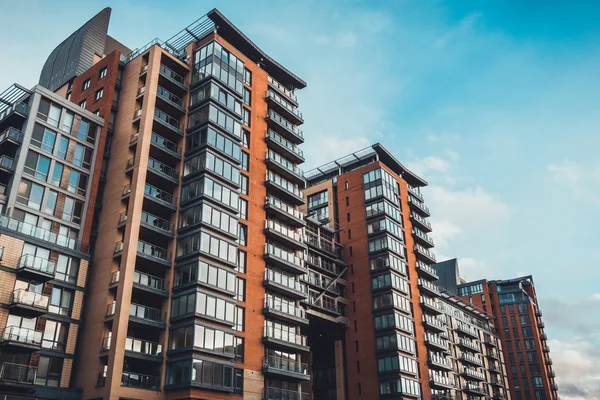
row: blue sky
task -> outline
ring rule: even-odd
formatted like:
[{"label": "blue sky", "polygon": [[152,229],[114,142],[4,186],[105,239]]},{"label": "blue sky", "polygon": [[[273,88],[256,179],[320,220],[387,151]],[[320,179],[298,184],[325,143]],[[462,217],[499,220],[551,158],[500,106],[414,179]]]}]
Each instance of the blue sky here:
[{"label": "blue sky", "polygon": [[596,334],[600,328],[600,245],[596,229],[600,221],[600,129],[600,3],[591,1],[411,1],[288,1],[222,2],[192,1],[46,2],[25,0],[15,3],[0,0],[0,26],[19,35],[4,36],[0,88],[17,81],[28,87],[35,84],[44,59],[57,43],[106,5],[114,7],[109,33],[131,48],[140,47],[155,37],[166,39],[215,6],[268,53],[307,81],[309,87],[298,93],[305,119],[307,169],[379,141],[431,183],[424,193],[431,210],[438,258],[458,257],[462,272],[468,280],[483,278],[511,278],[521,274],[533,274],[550,341],[562,399],[600,399],[600,342]]}]

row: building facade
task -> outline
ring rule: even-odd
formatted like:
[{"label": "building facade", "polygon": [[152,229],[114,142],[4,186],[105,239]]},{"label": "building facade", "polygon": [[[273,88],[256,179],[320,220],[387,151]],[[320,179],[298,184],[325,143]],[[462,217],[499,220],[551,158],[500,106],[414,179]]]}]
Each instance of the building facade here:
[{"label": "building facade", "polygon": [[519,400],[558,400],[558,386],[555,380],[555,373],[552,367],[553,362],[550,356],[550,350],[541,311],[539,307],[535,291],[535,287],[531,275],[514,279],[489,281],[484,280],[458,284],[459,295],[472,304],[494,315],[496,328],[501,339],[506,362],[512,398]]}]

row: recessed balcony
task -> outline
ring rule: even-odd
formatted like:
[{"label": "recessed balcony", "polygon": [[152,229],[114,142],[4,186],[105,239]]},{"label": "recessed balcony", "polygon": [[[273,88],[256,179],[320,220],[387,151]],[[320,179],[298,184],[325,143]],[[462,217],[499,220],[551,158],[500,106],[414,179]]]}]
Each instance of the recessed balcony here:
[{"label": "recessed balcony", "polygon": [[143,230],[140,230],[140,236],[146,237],[147,236],[156,240],[160,240],[165,238],[165,237],[169,239],[174,237],[174,225],[167,220],[159,217],[155,215],[149,213],[145,211],[142,211],[141,216],[140,225]]},{"label": "recessed balcony", "polygon": [[463,338],[459,338],[459,345],[477,352],[481,352],[481,348],[478,343],[469,339]]},{"label": "recessed balcony", "polygon": [[24,385],[28,386],[34,384],[37,376],[37,368],[32,366],[5,362],[0,365],[0,384],[7,386],[17,386]]},{"label": "recessed balcony", "polygon": [[184,134],[181,128],[182,128],[179,119],[174,117],[159,109],[155,107],[154,114],[154,118],[155,124],[153,124],[154,130],[156,133],[162,136],[168,136],[171,140],[175,137],[180,137]]},{"label": "recessed balcony", "polygon": [[264,358],[263,367],[263,373],[270,375],[283,377],[285,379],[301,380],[310,381],[310,375],[308,375],[308,365],[299,361],[285,357],[275,356],[268,356]]},{"label": "recessed balcony", "polygon": [[429,351],[428,354],[428,361],[430,366],[436,369],[439,369],[453,371],[453,366],[452,359],[448,357],[439,355],[439,354]]},{"label": "recessed balcony", "polygon": [[306,246],[303,242],[303,239],[301,234],[293,228],[289,228],[281,224],[277,220],[271,219],[266,219],[265,224],[264,233],[269,237],[281,242],[290,247],[296,249],[301,250],[306,248]]},{"label": "recessed balcony", "polygon": [[175,91],[182,93],[187,91],[187,88],[184,77],[162,64],[161,64],[159,68],[159,84],[160,84],[170,90]]},{"label": "recessed balcony", "polygon": [[10,326],[5,328],[2,334],[2,346],[8,346],[35,350],[39,350],[41,347],[43,332],[17,326]]},{"label": "recessed balcony", "polygon": [[265,272],[263,285],[270,290],[295,299],[305,299],[308,295],[307,286],[290,276],[268,269]]},{"label": "recessed balcony", "polygon": [[291,305],[278,303],[272,300],[265,299],[263,314],[267,317],[282,320],[289,323],[296,324],[308,325],[308,320],[303,309]]},{"label": "recessed balcony", "polygon": [[307,340],[306,336],[287,331],[285,331],[271,327],[264,327],[263,343],[297,351],[309,352],[310,348],[307,344]]},{"label": "recessed balcony", "polygon": [[152,202],[156,206],[157,206],[164,211],[165,208],[174,212],[177,208],[176,199],[171,193],[154,186],[146,183],[144,187],[144,197]]},{"label": "recessed balcony", "polygon": [[147,167],[148,174],[146,178],[149,184],[160,187],[161,186],[168,185],[171,187],[179,183],[179,174],[176,169],[166,164],[154,159],[149,157]]},{"label": "recessed balcony", "polygon": [[138,271],[134,271],[133,284],[133,289],[139,290],[156,295],[164,297],[168,297],[169,293],[169,282],[159,277],[158,277]]},{"label": "recessed balcony", "polygon": [[443,351],[444,352],[448,352],[449,350],[449,346],[448,341],[444,340],[437,336],[429,334],[428,333],[425,337],[425,344],[431,348],[432,348]]},{"label": "recessed balcony", "polygon": [[410,218],[414,226],[418,227],[423,231],[427,233],[431,232],[432,228],[430,222],[426,219],[420,215],[413,211],[411,211],[410,214]]},{"label": "recessed balcony", "polygon": [[125,344],[125,356],[131,357],[153,362],[162,362],[163,358],[163,351],[161,344],[149,341],[139,339],[131,337],[127,337]]},{"label": "recessed balcony", "polygon": [[126,387],[153,391],[158,392],[161,390],[160,377],[151,375],[142,374],[131,372],[123,372],[121,379],[121,386]]},{"label": "recessed balcony", "polygon": [[8,306],[11,311],[11,314],[19,315],[29,317],[39,316],[48,312],[49,304],[49,296],[24,289],[16,289],[11,296],[11,301]]},{"label": "recessed balcony", "polygon": [[305,214],[301,212],[292,206],[285,203],[279,199],[275,197],[271,196],[267,196],[265,200],[265,209],[268,215],[276,216],[279,219],[293,226],[298,227],[302,227],[306,225],[305,219]]},{"label": "recessed balcony", "polygon": [[168,250],[159,246],[140,240],[138,240],[137,248],[137,252],[138,256],[143,258],[155,264],[161,265],[165,267],[171,267],[172,261],[172,253]]},{"label": "recessed balcony", "polygon": [[279,134],[286,139],[296,144],[299,144],[304,142],[303,132],[295,125],[284,118],[279,114],[273,110],[269,110],[266,120],[269,128],[270,128]]},{"label": "recessed balcony", "polygon": [[176,95],[170,91],[159,85],[156,92],[157,98],[157,105],[160,105],[160,108],[165,110],[170,113],[175,114],[178,112],[181,113],[185,113],[184,103],[181,97]]},{"label": "recessed balcony", "polygon": [[166,314],[164,311],[139,304],[131,303],[129,311],[130,321],[144,326],[148,326],[163,329],[166,327]]},{"label": "recessed balcony", "polygon": [[308,394],[302,392],[271,387],[265,387],[263,395],[263,400],[308,400]]},{"label": "recessed balcony", "polygon": [[300,125],[304,122],[302,114],[295,105],[291,103],[285,98],[275,91],[273,90],[267,90],[266,101],[270,108],[279,114],[288,121],[292,124],[296,125]]},{"label": "recessed balcony", "polygon": [[464,323],[457,323],[456,330],[461,333],[468,335],[476,339],[479,339],[479,336],[477,330]]},{"label": "recessed balcony", "polygon": [[466,367],[463,367],[460,372],[461,373],[459,374],[468,379],[471,379],[479,381],[485,381],[486,379],[485,374],[475,369]]},{"label": "recessed balcony", "polygon": [[283,155],[288,159],[293,162],[297,163],[301,163],[305,161],[303,152],[297,145],[292,142],[287,140],[276,132],[270,129],[269,128],[266,134],[265,140],[269,149],[271,149]]},{"label": "recessed balcony", "polygon": [[474,394],[487,396],[487,392],[483,385],[477,384],[475,384],[471,382],[466,382],[465,386],[463,387],[463,391],[470,393],[474,393]]}]

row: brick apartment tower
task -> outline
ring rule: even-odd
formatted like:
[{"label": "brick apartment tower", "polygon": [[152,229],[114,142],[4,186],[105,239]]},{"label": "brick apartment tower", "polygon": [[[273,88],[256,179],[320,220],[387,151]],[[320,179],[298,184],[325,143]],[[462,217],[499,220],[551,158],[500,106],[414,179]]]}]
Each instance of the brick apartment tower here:
[{"label": "brick apartment tower", "polygon": [[502,341],[502,345],[506,362],[511,392],[513,400],[524,400],[528,399],[543,400],[558,400],[558,386],[555,380],[555,373],[552,367],[552,361],[542,318],[542,312],[539,307],[532,276],[526,276],[507,280],[483,280],[459,284],[457,288],[459,295],[472,304],[494,315],[496,328]]},{"label": "brick apartment tower", "polygon": [[[343,253],[338,230],[302,213],[304,178],[297,165],[303,162],[301,116],[295,91],[307,84],[263,52],[218,11],[213,10],[166,41],[155,40],[133,51],[107,35],[111,9],[105,8],[55,48],[44,65],[38,86],[29,91],[15,84],[0,95],[0,173],[2,212],[0,219],[0,243],[3,247],[0,328],[4,328],[0,363],[0,394],[19,394],[5,399],[231,399],[345,399],[344,331],[347,327]],[[85,292],[85,319],[78,326]]]},{"label": "brick apartment tower", "polygon": [[351,400],[384,398],[423,399],[511,399],[505,390],[507,383],[503,360],[499,355],[498,340],[489,315],[465,303],[459,298],[440,289],[433,282],[439,278],[432,266],[436,262],[432,251],[431,226],[427,219],[429,212],[419,188],[428,184],[402,165],[380,143],[306,172],[308,213],[313,218],[343,226],[339,236],[348,270],[342,276],[347,282],[349,328],[345,335],[348,396]]}]

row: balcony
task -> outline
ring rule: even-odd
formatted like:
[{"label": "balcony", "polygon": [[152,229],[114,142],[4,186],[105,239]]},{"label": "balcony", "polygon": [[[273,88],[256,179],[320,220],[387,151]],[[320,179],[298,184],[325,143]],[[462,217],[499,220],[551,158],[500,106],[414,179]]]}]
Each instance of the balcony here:
[{"label": "balcony", "polygon": [[447,332],[447,328],[445,322],[440,319],[437,317],[432,316],[427,314],[423,314],[422,316],[422,320],[423,324],[425,327],[438,332]]},{"label": "balcony", "polygon": [[157,88],[157,100],[160,100],[161,105],[165,105],[173,109],[173,111],[177,111],[185,113],[184,103],[182,99],[159,85]]},{"label": "balcony", "polygon": [[152,342],[130,337],[127,337],[125,344],[125,356],[141,359],[147,361],[162,362],[163,358],[162,345],[158,343]]},{"label": "balcony", "polygon": [[303,259],[290,252],[275,246],[270,243],[266,243],[265,248],[264,259],[279,267],[294,273],[301,274],[308,273]]},{"label": "balcony", "polygon": [[540,309],[536,309],[535,312],[535,316],[537,317],[541,317],[542,315],[542,311]]},{"label": "balcony", "polygon": [[295,360],[284,357],[274,356],[268,356],[264,358],[263,367],[263,373],[266,374],[284,377],[285,379],[310,380],[310,375],[308,375],[308,365]]},{"label": "balcony", "polygon": [[486,379],[485,374],[475,369],[466,367],[463,367],[460,371],[460,375],[468,379],[471,379],[481,381],[485,381]]},{"label": "balcony", "polygon": [[431,280],[438,280],[439,278],[434,268],[427,264],[417,259],[416,264],[416,268],[419,273],[425,277]]},{"label": "balcony", "polygon": [[304,222],[305,214],[294,208],[294,207],[283,202],[277,198],[271,196],[267,196],[265,200],[265,209],[268,214],[275,215],[279,219],[293,226],[298,227],[302,227],[306,225],[305,220]]},{"label": "balcony", "polygon": [[308,325],[308,319],[306,318],[304,309],[296,307],[292,305],[277,303],[271,299],[265,299],[263,314],[268,317],[281,320],[287,323]]},{"label": "balcony", "polygon": [[551,383],[550,387],[552,391],[558,391],[558,384],[554,383]]},{"label": "balcony", "polygon": [[55,274],[56,264],[46,259],[28,254],[25,254],[20,257],[17,267],[17,275],[27,280],[34,280],[43,282],[54,279]]},{"label": "balcony", "polygon": [[[156,133],[152,132],[151,137],[151,156],[158,157],[165,155],[169,157],[162,157],[163,159],[172,161],[173,159],[180,160],[181,158],[179,146],[174,142],[167,139],[161,136]],[[152,149],[156,149],[160,151],[153,152]]]},{"label": "balcony", "polygon": [[23,133],[19,130],[13,127],[10,127],[0,134],[0,146],[4,144],[4,143],[11,144],[15,147],[19,146],[22,142],[23,138]]},{"label": "balcony", "polygon": [[292,124],[297,125],[301,124],[304,122],[302,114],[295,105],[288,102],[287,99],[280,95],[274,91],[268,89],[266,96],[266,101],[270,108],[280,114],[284,118]]},{"label": "balcony", "polygon": [[431,232],[432,228],[430,222],[420,215],[413,211],[411,211],[410,214],[410,218],[413,223],[413,225],[417,226],[425,232]]},{"label": "balcony", "polygon": [[433,313],[438,315],[443,313],[442,305],[436,300],[433,299],[428,297],[422,296],[420,296],[420,303],[422,308],[427,310]]},{"label": "balcony", "polygon": [[463,347],[465,347],[472,350],[476,352],[481,352],[481,348],[477,342],[464,338],[459,338],[459,345]]},{"label": "balcony", "polygon": [[9,173],[13,173],[14,171],[14,165],[15,167],[14,159],[6,155],[1,155],[0,158],[0,170],[2,170]]},{"label": "balcony", "polygon": [[486,334],[485,336],[484,334],[484,342],[488,345],[496,347],[498,346],[497,339]]},{"label": "balcony", "polygon": [[142,374],[130,372],[123,372],[121,379],[121,386],[125,387],[148,390],[155,391],[157,392],[161,390],[160,383],[160,376],[155,376]]},{"label": "balcony", "polygon": [[421,290],[422,291],[437,296],[440,294],[440,290],[438,286],[432,283],[431,282],[421,278],[419,278],[418,281],[418,285]]},{"label": "balcony", "polygon": [[475,394],[487,396],[487,394],[488,394],[483,385],[477,384],[470,382],[466,382],[465,386],[463,387],[463,391],[465,391],[471,393],[475,393]]},{"label": "balcony", "polygon": [[455,387],[455,383],[453,378],[452,377],[448,377],[435,374],[431,374],[430,377],[430,383],[433,388],[440,389],[452,389]]},{"label": "balcony", "polygon": [[541,333],[540,335],[540,339],[543,341],[547,341],[547,337],[546,333]]},{"label": "balcony", "polygon": [[137,247],[137,254],[145,259],[164,266],[171,267],[172,253],[165,249],[155,245],[139,240]]},{"label": "balcony", "polygon": [[290,203],[294,205],[301,205],[305,204],[303,193],[300,190],[297,185],[293,183],[270,171],[267,171],[265,178],[265,182],[268,191],[272,191],[271,190]]},{"label": "balcony", "polygon": [[160,179],[150,179],[153,177],[147,176],[147,179],[151,184],[160,185],[167,183],[175,184],[175,185],[179,183],[179,175],[177,171],[173,168],[159,161],[149,157],[148,160],[148,172],[153,173],[155,177]]},{"label": "balcony", "polygon": [[459,358],[461,362],[466,363],[468,363],[479,367],[483,367],[484,363],[482,359],[468,353],[462,352]]},{"label": "balcony", "polygon": [[269,110],[266,120],[269,127],[286,139],[294,143],[298,144],[304,142],[304,138],[303,133],[297,126],[288,121],[280,115],[273,110]]},{"label": "balcony", "polygon": [[5,328],[2,334],[2,346],[9,346],[25,348],[35,350],[39,350],[41,347],[42,339],[44,332],[42,331],[36,331],[32,329],[24,328],[16,326],[10,326]]},{"label": "balcony", "polygon": [[413,231],[413,237],[416,242],[420,244],[426,248],[430,248],[434,247],[434,242],[432,238],[428,235],[423,232],[419,229],[415,227],[414,227],[412,233]]},{"label": "balcony", "polygon": [[495,378],[491,378],[490,380],[490,384],[494,386],[503,387],[504,387],[504,383],[503,380]]},{"label": "balcony", "polygon": [[268,326],[264,328],[263,343],[299,351],[307,352],[311,351],[307,344],[307,340],[306,336],[287,331],[282,330]]},{"label": "balcony", "polygon": [[164,297],[168,297],[169,293],[169,282],[159,277],[158,277],[138,271],[134,271],[133,284],[133,288]]},{"label": "balcony", "polygon": [[429,351],[428,354],[428,360],[431,367],[447,370],[452,371],[453,367],[452,359]]},{"label": "balcony", "polygon": [[548,357],[547,359],[546,357],[545,364],[549,366],[553,365],[553,361],[552,358]]},{"label": "balcony", "polygon": [[0,215],[0,227],[16,232],[20,234],[32,237],[46,242],[55,245],[84,253],[88,253],[88,244],[66,236],[54,233],[48,230],[38,227],[34,225],[13,219],[4,215]]},{"label": "balcony", "polygon": [[337,257],[338,255],[337,249],[339,245],[330,238],[323,237],[307,230],[305,232],[305,240],[308,245],[314,248],[323,252],[327,253],[332,256]]},{"label": "balcony", "polygon": [[487,357],[497,360],[500,360],[499,353],[494,349],[490,349],[487,354]]},{"label": "balcony", "polygon": [[[162,236],[152,235],[157,239],[160,237],[174,238],[174,225],[167,220],[154,215],[149,213],[145,211],[142,211],[141,216],[140,225],[150,231],[156,233],[160,234]],[[143,232],[146,234],[150,234],[150,232]]]},{"label": "balcony", "polygon": [[290,161],[286,159],[274,151],[272,150],[268,150],[266,156],[265,162],[268,168],[272,170],[289,181],[299,185],[300,185],[303,189],[306,183],[304,176],[304,172]]},{"label": "balcony", "polygon": [[548,353],[550,352],[550,349],[548,345],[547,344],[543,344],[542,347],[542,351]]},{"label": "balcony", "polygon": [[502,373],[502,370],[498,363],[489,363],[488,368],[491,371],[497,373]]},{"label": "balcony", "polygon": [[420,201],[416,198],[410,195],[408,197],[408,202],[412,209],[416,211],[416,212],[425,217],[429,217],[430,213],[428,208],[424,203]]},{"label": "balcony", "polygon": [[441,339],[439,336],[428,334],[425,337],[425,344],[428,346],[441,351],[448,352],[449,350],[449,346],[448,341]]},{"label": "balcony", "polygon": [[158,122],[159,126],[155,124],[155,128],[162,126],[164,129],[160,132],[156,132],[163,135],[167,132],[174,133],[179,136],[183,136],[183,132],[180,125],[179,119],[173,117],[155,107],[154,114],[154,121]]},{"label": "balcony", "polygon": [[543,321],[539,321],[537,324],[538,328],[540,329],[544,329],[545,327],[545,323]]},{"label": "balcony", "polygon": [[159,328],[164,329],[166,325],[166,314],[164,311],[157,309],[138,304],[131,303],[129,311],[130,322],[135,322],[142,325],[155,327]]},{"label": "balcony", "polygon": [[308,291],[306,285],[305,285],[291,277],[272,270],[267,269],[265,272],[263,285],[273,291],[296,299],[305,299],[308,295]]},{"label": "balcony", "polygon": [[299,250],[305,249],[307,247],[303,242],[302,235],[297,230],[293,228],[289,228],[281,224],[277,221],[272,219],[266,219],[265,224],[264,233],[268,236],[277,240],[284,243],[291,248]]},{"label": "balcony", "polygon": [[408,192],[422,202],[424,201],[424,199],[418,187],[414,187],[410,185],[407,185]]},{"label": "balcony", "polygon": [[309,397],[307,393],[271,387],[265,387],[264,391],[263,400],[308,400]]},{"label": "balcony", "polygon": [[11,310],[11,314],[14,314],[29,317],[39,316],[48,312],[49,302],[49,296],[24,289],[16,289],[11,296],[11,301],[8,308]]},{"label": "balcony", "polygon": [[18,104],[14,104],[10,107],[0,112],[0,122],[7,118],[13,114],[15,114],[22,118],[26,118],[26,117],[28,113],[28,105],[24,103],[16,103]]},{"label": "balcony", "polygon": [[341,291],[340,289],[331,278],[323,276],[309,274],[300,278],[305,282],[314,287],[316,287],[321,291],[326,291],[335,296],[341,296]]},{"label": "balcony", "polygon": [[436,258],[434,254],[421,245],[415,242],[414,249],[416,256],[427,262],[434,263],[436,262]]},{"label": "balcony", "polygon": [[161,63],[159,70],[159,76],[165,78],[166,82],[161,82],[164,87],[165,83],[172,85],[175,87],[168,87],[172,90],[176,88],[180,90],[187,91],[187,86],[186,86],[184,77],[183,77]]},{"label": "balcony", "polygon": [[337,265],[332,261],[331,261],[319,256],[316,256],[309,251],[306,263],[310,265],[311,268],[315,268],[321,271],[335,275],[337,275],[341,272]]},{"label": "balcony", "polygon": [[154,203],[159,205],[163,207],[166,207],[173,211],[177,210],[176,200],[175,196],[168,192],[146,183],[144,189],[144,197],[150,200]]},{"label": "balcony", "polygon": [[37,368],[27,365],[10,363],[4,362],[0,367],[0,382],[4,385],[33,385],[36,379],[37,373]]},{"label": "balcony", "polygon": [[298,102],[297,97],[294,92],[294,91],[287,88],[283,85],[274,79],[272,77],[268,76],[268,86],[276,91],[283,96],[289,101],[293,103],[294,105],[298,105]]},{"label": "balcony", "polygon": [[476,339],[479,339],[479,336],[477,330],[463,323],[458,322],[457,325],[456,329],[457,331],[468,335]]},{"label": "balcony", "polygon": [[300,163],[304,162],[304,158],[303,151],[295,144],[287,140],[280,135],[276,132],[270,129],[269,128],[266,134],[265,140],[267,144],[268,148],[272,149],[283,155],[291,161],[296,163]]},{"label": "balcony", "polygon": [[[336,316],[340,316],[346,317],[345,313],[343,313],[338,304],[338,303],[327,297],[320,296],[322,297],[316,298],[309,297],[308,302],[311,306],[318,308],[323,311],[327,313],[332,314]],[[325,298],[329,301],[324,301]]]},{"label": "balcony", "polygon": [[548,377],[553,378],[557,377],[556,376],[555,371],[551,370],[549,371],[548,372]]}]

